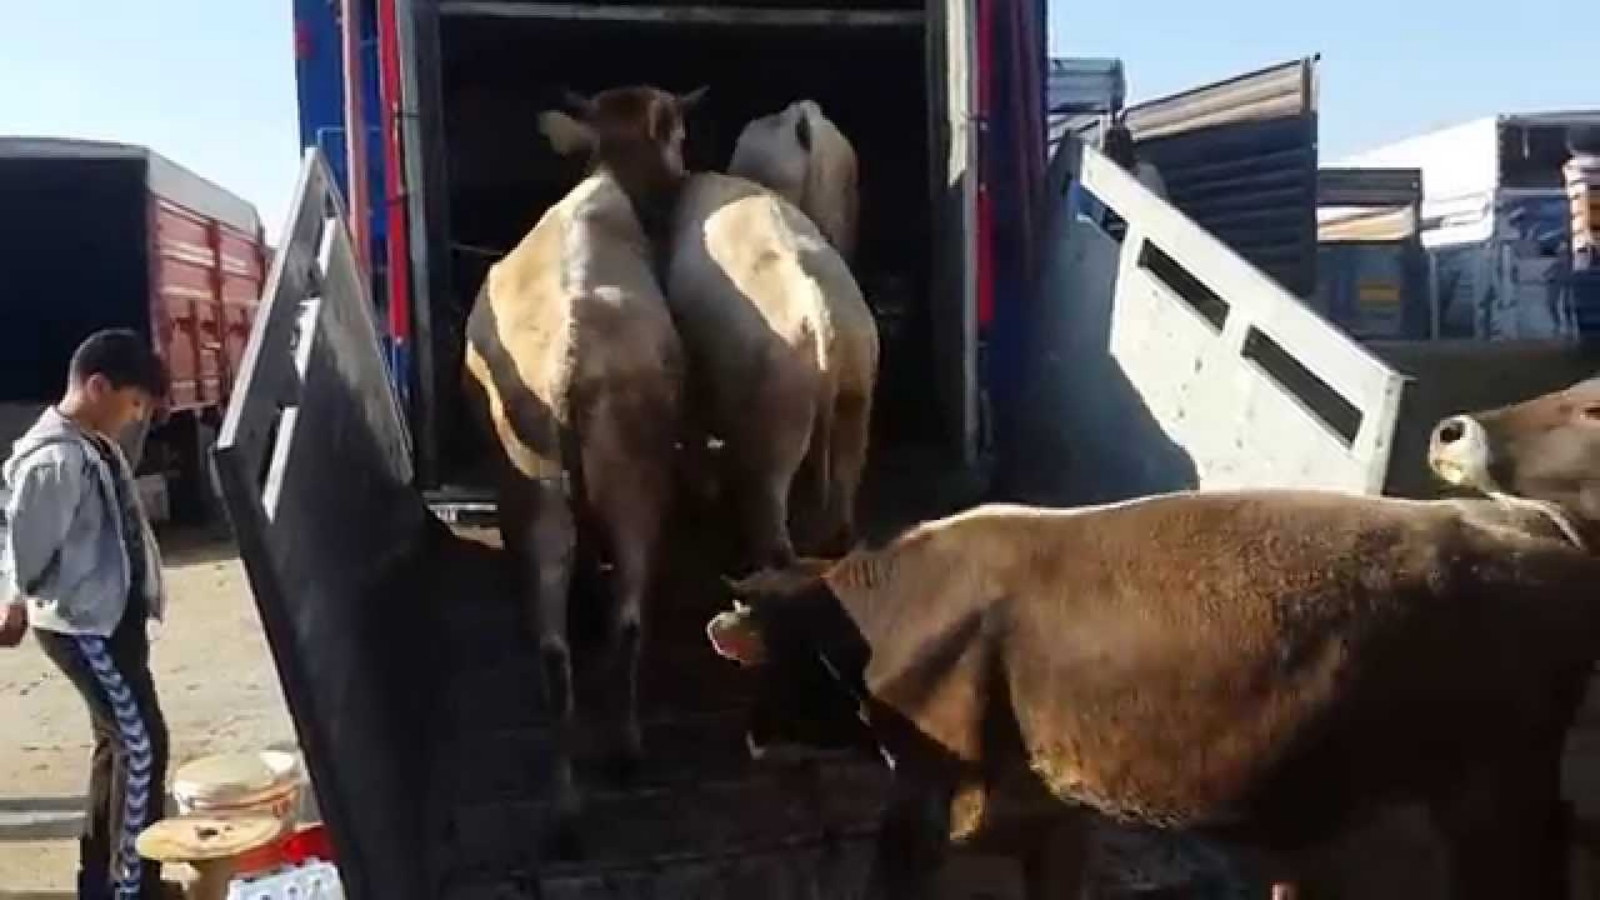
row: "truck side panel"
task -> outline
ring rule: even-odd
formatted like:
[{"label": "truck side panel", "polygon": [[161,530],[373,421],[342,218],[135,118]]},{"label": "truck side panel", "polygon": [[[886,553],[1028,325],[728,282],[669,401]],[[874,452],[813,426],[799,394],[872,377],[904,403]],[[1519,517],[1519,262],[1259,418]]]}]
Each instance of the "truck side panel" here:
[{"label": "truck side panel", "polygon": [[224,405],[262,285],[263,253],[258,238],[242,233],[153,194],[150,200],[152,277],[150,314],[153,334],[167,363],[172,384],[172,406],[178,411]]},{"label": "truck side panel", "polygon": [[1137,142],[1139,158],[1154,163],[1164,178],[1171,204],[1298,297],[1311,297],[1316,287],[1316,194],[1318,173],[1316,58],[1306,58],[1130,107],[1125,116]]}]

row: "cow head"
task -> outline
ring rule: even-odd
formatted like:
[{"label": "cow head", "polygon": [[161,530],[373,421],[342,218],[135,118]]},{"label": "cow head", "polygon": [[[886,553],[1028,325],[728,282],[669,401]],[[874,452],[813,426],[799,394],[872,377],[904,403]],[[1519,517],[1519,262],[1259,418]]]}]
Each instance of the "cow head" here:
[{"label": "cow head", "polygon": [[808,169],[813,148],[812,125],[805,106],[795,103],[777,112],[751,120],[741,132],[728,167],[729,173],[761,184],[798,206],[803,206],[806,192]]},{"label": "cow head", "polygon": [[540,128],[557,152],[565,156],[586,154],[592,165],[612,170],[624,184],[653,185],[681,180],[686,174],[682,149],[686,133],[685,118],[708,90],[703,86],[680,96],[646,85],[605,90],[589,98],[568,91],[564,99],[571,112],[551,110],[540,115]]},{"label": "cow head", "polygon": [[750,121],[741,132],[728,168],[728,173],[761,184],[805,211],[848,261],[854,253],[859,210],[857,159],[854,148],[814,100],[799,100],[777,112]]},{"label": "cow head", "polygon": [[1522,403],[1495,410],[1449,417],[1436,424],[1430,443],[1429,464],[1436,474],[1451,484],[1493,494],[1506,494],[1556,505],[1587,533],[1600,524],[1600,377]]},{"label": "cow head", "polygon": [[707,637],[718,655],[758,670],[760,680],[748,738],[753,752],[760,757],[783,745],[837,746],[862,744],[868,733],[863,726],[864,674],[869,651],[858,629],[823,577],[830,564],[820,560],[801,560],[788,570],[766,571],[729,583],[735,595],[734,609],[717,615],[707,624]]}]

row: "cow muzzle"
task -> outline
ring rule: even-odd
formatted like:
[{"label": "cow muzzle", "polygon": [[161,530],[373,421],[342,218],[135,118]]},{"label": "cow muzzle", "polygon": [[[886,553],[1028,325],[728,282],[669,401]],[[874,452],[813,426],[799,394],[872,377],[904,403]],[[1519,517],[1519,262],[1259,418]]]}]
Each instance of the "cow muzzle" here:
[{"label": "cow muzzle", "polygon": [[1486,492],[1496,490],[1490,471],[1491,456],[1489,435],[1482,425],[1470,416],[1455,416],[1443,420],[1436,426],[1431,436],[1428,458],[1430,467],[1442,479],[1453,486],[1477,489]]}]

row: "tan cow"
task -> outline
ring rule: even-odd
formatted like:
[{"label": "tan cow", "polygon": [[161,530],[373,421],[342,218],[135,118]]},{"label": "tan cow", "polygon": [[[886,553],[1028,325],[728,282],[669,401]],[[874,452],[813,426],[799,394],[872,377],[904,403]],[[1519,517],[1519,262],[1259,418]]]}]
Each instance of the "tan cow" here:
[{"label": "tan cow", "polygon": [[[1453,898],[1564,897],[1564,844],[1559,788],[1562,744],[1600,647],[1600,562],[1542,508],[1490,500],[1411,501],[1304,491],[1183,492],[1083,510],[991,505],[915,528],[879,550],[858,550],[837,563],[811,561],[734,585],[748,604],[711,621],[707,634],[719,654],[763,669],[762,737],[822,739],[865,729],[893,763],[897,792],[880,836],[879,878],[891,897],[919,897],[948,837],[981,834],[1009,794],[998,786],[1030,783],[1062,802],[1154,827],[1200,831],[1267,852],[1270,873],[1291,881],[1296,854],[1392,801],[1427,804],[1450,850]],[[1587,540],[1596,518],[1582,500],[1600,477],[1600,386],[1584,400],[1480,421],[1488,450],[1466,455],[1519,491],[1552,491]],[[1558,418],[1567,433],[1559,439],[1539,437]],[[1528,477],[1518,482],[1506,454],[1516,454]]]},{"label": "tan cow", "polygon": [[518,564],[524,601],[537,639],[550,712],[562,728],[554,779],[559,813],[568,820],[580,808],[570,759],[575,721],[571,655],[566,625],[569,585],[579,544],[611,563],[612,618],[611,647],[623,679],[618,686],[617,751],[630,762],[640,753],[635,681],[643,627],[644,596],[653,578],[673,482],[674,448],[682,424],[683,351],[653,268],[655,255],[631,196],[668,205],[682,171],[683,110],[694,101],[644,87],[603,92],[591,100],[576,100],[582,118],[549,111],[540,124],[559,151],[592,153],[594,172],[542,216],[531,232],[488,273],[467,324],[466,389],[498,450],[500,519],[505,545]]},{"label": "tan cow", "polygon": [[805,212],[847,261],[853,263],[857,245],[859,210],[858,161],[853,145],[812,99],[796,101],[781,111],[750,121],[741,132],[728,169],[729,173],[769,187]]},{"label": "tan cow", "polygon": [[797,506],[811,514],[811,547],[847,547],[853,538],[856,496],[866,459],[879,349],[876,325],[844,260],[800,209],[752,181],[705,172],[686,181],[672,221],[666,293],[689,358],[692,402],[705,430],[723,441],[721,474],[756,565],[783,565],[795,557],[788,523],[791,489],[804,498]]}]

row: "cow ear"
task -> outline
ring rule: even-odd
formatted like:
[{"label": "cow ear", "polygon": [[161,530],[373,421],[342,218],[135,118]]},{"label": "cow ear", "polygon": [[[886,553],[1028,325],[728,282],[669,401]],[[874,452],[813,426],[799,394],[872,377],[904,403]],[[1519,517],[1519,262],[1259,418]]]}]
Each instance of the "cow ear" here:
[{"label": "cow ear", "polygon": [[709,85],[703,85],[677,97],[677,104],[681,112],[686,114],[694,109],[701,101],[709,89]]},{"label": "cow ear", "polygon": [[562,156],[569,156],[592,150],[596,139],[595,133],[591,127],[564,113],[557,111],[546,111],[539,116],[539,128],[550,142],[556,153]]},{"label": "cow ear", "polygon": [[756,666],[764,664],[767,660],[766,645],[754,615],[747,609],[721,613],[709,621],[706,628],[707,636],[715,652],[744,666]]}]

